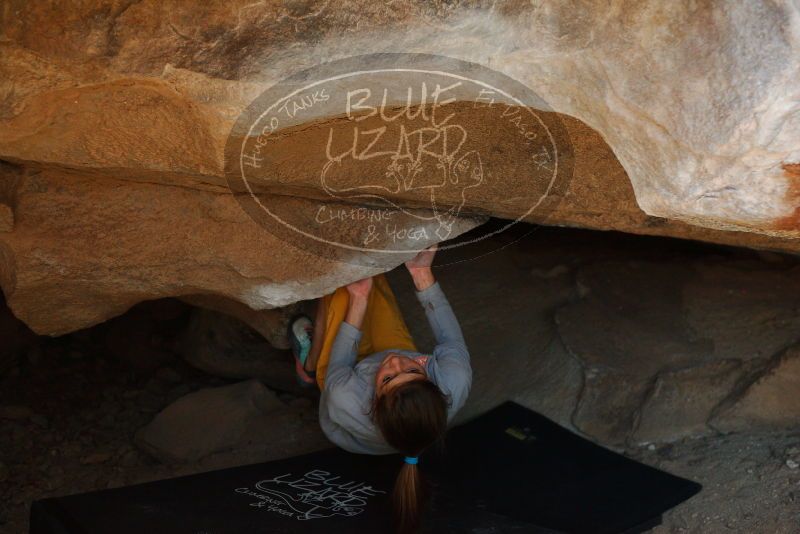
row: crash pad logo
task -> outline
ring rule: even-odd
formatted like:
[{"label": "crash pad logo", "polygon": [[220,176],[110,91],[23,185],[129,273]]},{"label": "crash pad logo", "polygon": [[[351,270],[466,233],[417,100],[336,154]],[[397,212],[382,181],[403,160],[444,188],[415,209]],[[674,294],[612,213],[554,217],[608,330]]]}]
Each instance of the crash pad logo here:
[{"label": "crash pad logo", "polygon": [[299,520],[321,519],[337,516],[351,517],[361,514],[365,509],[371,497],[387,493],[362,482],[344,480],[340,477],[323,470],[312,470],[299,477],[290,473],[257,482],[254,488],[243,487],[237,488],[236,492],[254,498],[250,506],[264,509],[291,518]]},{"label": "crash pad logo", "polygon": [[[372,54],[323,64],[283,80],[260,95],[239,117],[227,141],[225,156],[226,180],[241,205],[254,220],[275,235],[319,254],[358,261],[384,254],[407,254],[436,242],[449,240],[440,250],[473,243],[523,220],[543,222],[562,198],[572,174],[572,147],[566,128],[541,98],[519,82],[482,66],[445,57],[414,54]],[[453,239],[484,221],[488,213],[503,217],[509,223],[490,232],[470,232],[468,239]]]}]

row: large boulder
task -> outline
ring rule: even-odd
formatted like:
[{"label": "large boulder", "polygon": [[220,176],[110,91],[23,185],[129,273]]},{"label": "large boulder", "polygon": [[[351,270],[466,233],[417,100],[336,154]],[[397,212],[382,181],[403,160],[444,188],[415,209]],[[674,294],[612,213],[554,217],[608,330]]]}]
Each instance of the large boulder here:
[{"label": "large boulder", "polygon": [[800,423],[800,367],[800,346],[794,345],[768,363],[743,390],[732,396],[731,401],[722,407],[711,422],[714,428],[724,431],[744,430],[755,428],[777,429],[784,428],[796,428]]},{"label": "large boulder", "polygon": [[[282,78],[323,61],[372,52],[418,52],[442,54],[483,65],[518,80],[540,95],[561,118],[574,147],[574,177],[547,223],[682,237],[797,252],[800,146],[798,5],[790,0],[691,4],[658,1],[602,4],[569,0],[538,7],[518,1],[488,8],[466,1],[439,4],[408,0],[387,7],[364,0],[342,2],[232,3],[219,0],[202,4],[97,0],[67,7],[10,0],[0,14],[0,129],[0,191],[0,283],[13,312],[37,332],[53,335],[79,329],[117,315],[139,301],[168,296],[195,296],[239,303],[259,312],[323,294],[342,284],[395,266],[409,256],[382,257],[373,263],[355,262],[349,252],[333,258],[298,249],[266,232],[243,213],[226,186],[223,156],[227,137],[237,117],[256,96]],[[520,181],[468,199],[465,213],[512,217]],[[322,116],[287,133],[286,142],[302,152],[303,140],[334,118]],[[298,171],[294,197],[317,194]],[[467,230],[480,221],[462,220],[451,236]],[[485,132],[503,134],[499,123],[485,125]],[[302,208],[303,198],[286,197],[289,204]]]},{"label": "large boulder", "polygon": [[296,384],[293,358],[289,350],[278,350],[268,339],[233,316],[199,308],[192,311],[188,325],[179,335],[174,344],[174,349],[191,365],[212,375],[239,379],[256,378],[268,386],[289,390],[300,386]]},{"label": "large boulder", "polygon": [[269,442],[280,427],[275,425],[275,413],[286,407],[273,393],[255,379],[231,385],[204,389],[185,395],[165,408],[146,426],[137,432],[136,439],[139,446],[155,457],[168,462],[184,462],[195,461],[211,454],[246,445],[248,441],[261,439]]},{"label": "large boulder", "polygon": [[[796,343],[800,322],[797,312],[800,299],[800,282],[794,262],[772,265],[724,256],[705,255],[695,258],[684,254],[669,259],[590,262],[578,269],[576,280],[580,297],[556,309],[555,322],[564,346],[583,365],[584,379],[571,421],[580,430],[608,443],[665,441],[713,432],[715,428],[735,428],[731,420],[750,420],[766,424],[774,418],[786,422],[791,412],[793,375],[792,363],[773,364],[786,347]],[[738,400],[747,381],[765,384],[751,387],[743,400]],[[771,406],[785,402],[786,409],[770,414]],[[730,415],[712,425],[710,421],[723,412]],[[779,375],[770,380],[772,368]],[[737,409],[728,411],[730,404],[736,403]]]}]

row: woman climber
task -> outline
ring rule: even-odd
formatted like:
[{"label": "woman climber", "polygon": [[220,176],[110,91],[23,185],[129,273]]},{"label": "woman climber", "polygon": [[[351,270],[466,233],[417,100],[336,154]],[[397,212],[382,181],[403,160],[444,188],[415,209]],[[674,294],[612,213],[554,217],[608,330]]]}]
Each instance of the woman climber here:
[{"label": "woman climber", "polygon": [[393,499],[401,531],[414,530],[419,524],[421,493],[419,475],[416,465],[421,454],[443,437],[448,424],[467,400],[472,378],[470,359],[459,324],[441,288],[434,278],[431,266],[437,248],[435,244],[405,263],[415,285],[417,298],[422,305],[436,340],[434,351],[427,355],[418,351],[404,321],[393,293],[383,274],[354,282],[318,300],[314,321],[304,314],[294,318],[289,327],[298,378],[302,383],[312,386],[316,383],[322,392],[319,407],[320,424],[327,438],[349,452],[369,454],[401,453],[405,458],[395,485]]}]

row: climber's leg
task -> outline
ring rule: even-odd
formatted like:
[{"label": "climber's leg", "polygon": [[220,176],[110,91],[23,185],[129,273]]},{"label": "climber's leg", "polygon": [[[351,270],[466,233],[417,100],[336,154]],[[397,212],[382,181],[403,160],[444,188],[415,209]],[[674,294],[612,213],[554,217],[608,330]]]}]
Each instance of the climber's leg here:
[{"label": "climber's leg", "polygon": [[323,298],[315,300],[315,312],[313,322],[313,326],[312,341],[310,350],[304,366],[305,370],[312,375],[315,371],[322,349],[324,340],[326,321],[325,323],[326,310],[323,304]]},{"label": "climber's leg", "polygon": [[373,276],[373,284],[369,308],[362,329],[371,340],[371,353],[394,349],[417,351],[415,344],[405,322],[393,292],[384,274]]},{"label": "climber's leg", "polygon": [[[393,293],[384,274],[373,276],[373,283],[362,328],[362,336],[358,349],[358,359],[376,352],[389,349],[417,350],[406,326]],[[316,324],[325,324],[323,339],[316,362],[316,379],[320,389],[324,389],[324,380],[332,347],[340,324],[344,321],[349,301],[349,295],[345,287],[340,287],[334,293],[321,298],[319,306],[322,311],[318,310]],[[320,321],[321,313],[325,320]]]}]

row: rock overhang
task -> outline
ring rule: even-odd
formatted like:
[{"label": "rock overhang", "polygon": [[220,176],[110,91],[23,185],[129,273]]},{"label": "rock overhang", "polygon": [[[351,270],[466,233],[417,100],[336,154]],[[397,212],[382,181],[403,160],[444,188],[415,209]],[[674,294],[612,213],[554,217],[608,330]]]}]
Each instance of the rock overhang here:
[{"label": "rock overhang", "polygon": [[[399,51],[435,53],[477,63],[511,76],[543,97],[560,116],[575,148],[574,177],[557,208],[536,222],[674,236],[790,252],[797,252],[797,166],[800,159],[797,82],[800,70],[797,7],[791,3],[752,2],[729,10],[713,3],[696,8],[652,2],[595,7],[560,3],[537,9],[513,3],[489,11],[461,2],[438,11],[422,2],[408,2],[391,12],[357,2],[291,8],[256,4],[236,8],[213,2],[202,7],[177,5],[166,12],[159,6],[141,2],[97,12],[93,31],[85,21],[92,7],[58,15],[34,6],[5,21],[1,69],[15,85],[6,85],[0,132],[0,158],[21,168],[2,167],[5,196],[0,197],[0,251],[3,290],[14,311],[40,333],[57,334],[84,327],[120,313],[140,300],[169,296],[204,295],[262,310],[322,294],[347,281],[396,266],[402,258],[365,267],[341,264],[348,256],[321,258],[260,232],[232,199],[224,175],[224,144],[237,117],[260,93],[286,76],[319,63],[360,53]],[[506,202],[515,195],[499,190],[466,204],[466,214],[514,218]],[[314,198],[318,190],[300,171],[291,176],[298,202]],[[302,129],[285,141],[298,147],[313,130]],[[59,41],[49,32],[31,32],[32,27],[59,29]],[[418,198],[399,199],[413,207]]]}]

